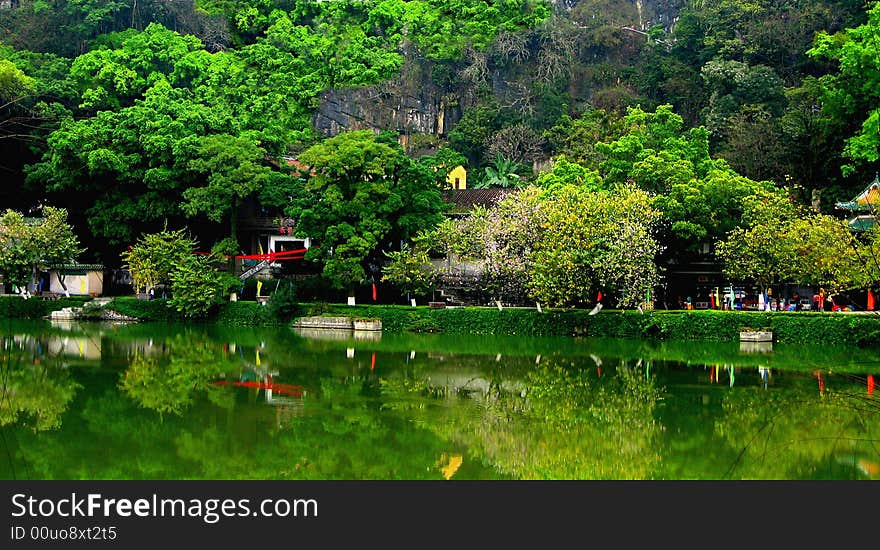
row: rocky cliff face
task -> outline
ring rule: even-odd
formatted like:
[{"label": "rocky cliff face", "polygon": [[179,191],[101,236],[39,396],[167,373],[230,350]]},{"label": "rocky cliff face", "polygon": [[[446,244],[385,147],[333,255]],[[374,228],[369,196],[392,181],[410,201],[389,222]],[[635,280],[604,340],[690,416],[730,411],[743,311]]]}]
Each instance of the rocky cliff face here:
[{"label": "rocky cliff face", "polygon": [[678,18],[680,11],[686,5],[686,0],[631,0],[636,7],[637,11],[640,16],[640,21],[642,30],[646,30],[654,25],[658,24],[662,25],[667,31],[671,31]]},{"label": "rocky cliff face", "polygon": [[[399,76],[390,81],[366,88],[330,90],[323,95],[320,106],[313,119],[314,127],[325,135],[332,136],[343,131],[365,129],[396,131],[402,135],[413,134],[430,134],[441,137],[452,129],[464,110],[473,103],[473,87],[463,83],[453,92],[441,89],[432,79],[430,64],[408,52],[404,66]],[[668,30],[672,29],[686,0],[622,0],[631,4],[609,23],[617,27],[646,30],[658,23]],[[612,6],[619,10],[621,0],[554,0],[558,16],[565,18],[603,17],[605,7]],[[507,84],[507,76],[495,74],[490,76],[497,94],[499,82]]]},{"label": "rocky cliff face", "polygon": [[313,119],[314,127],[326,135],[333,136],[343,131],[366,129],[396,131],[401,134],[423,134],[444,135],[461,116],[462,108],[462,97],[469,94],[444,92],[431,79],[430,64],[408,52],[401,74],[391,80],[371,87],[333,90],[323,93],[320,106]]},{"label": "rocky cliff face", "polygon": [[419,133],[443,135],[460,116],[460,106],[454,102],[453,98],[447,97],[429,80],[422,81],[414,88],[398,80],[367,88],[331,90],[322,95],[320,107],[314,117],[314,127],[326,135],[333,136],[343,131],[366,129],[397,131],[402,134]]}]

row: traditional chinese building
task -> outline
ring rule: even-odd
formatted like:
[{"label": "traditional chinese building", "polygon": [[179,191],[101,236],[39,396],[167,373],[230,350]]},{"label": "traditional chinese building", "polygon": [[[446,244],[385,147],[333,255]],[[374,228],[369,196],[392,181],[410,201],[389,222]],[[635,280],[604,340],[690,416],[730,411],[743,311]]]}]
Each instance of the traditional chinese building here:
[{"label": "traditional chinese building", "polygon": [[834,205],[837,209],[852,212],[853,217],[848,220],[848,224],[851,230],[859,232],[868,230],[874,227],[877,223],[876,210],[880,204],[880,179],[876,173],[874,180],[858,195],[850,201],[842,202],[838,202]]}]

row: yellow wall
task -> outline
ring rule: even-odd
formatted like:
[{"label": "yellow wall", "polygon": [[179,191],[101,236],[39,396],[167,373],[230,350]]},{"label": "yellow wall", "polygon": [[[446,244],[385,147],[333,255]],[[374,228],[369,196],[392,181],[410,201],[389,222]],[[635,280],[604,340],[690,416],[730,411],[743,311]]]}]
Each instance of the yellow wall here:
[{"label": "yellow wall", "polygon": [[[452,169],[447,175],[446,181],[450,188],[455,189],[467,189],[467,174],[466,169],[460,165]],[[458,180],[457,185],[456,180]]]}]

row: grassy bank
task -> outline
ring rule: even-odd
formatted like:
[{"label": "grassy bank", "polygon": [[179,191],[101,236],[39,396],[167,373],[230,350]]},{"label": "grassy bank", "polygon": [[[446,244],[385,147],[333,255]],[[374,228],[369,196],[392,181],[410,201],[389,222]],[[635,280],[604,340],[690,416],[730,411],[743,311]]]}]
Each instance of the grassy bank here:
[{"label": "grassy bank", "polygon": [[[228,326],[274,326],[287,325],[288,321],[275,318],[269,314],[267,307],[256,302],[239,301],[223,303],[209,318],[198,320],[202,322],[213,322]],[[107,307],[122,314],[146,321],[182,321],[193,322],[186,319],[168,305],[168,301],[163,299],[147,300],[142,300],[132,297],[117,297],[110,302]]]},{"label": "grassy bank", "polygon": [[[778,342],[865,346],[880,345],[880,315],[866,314],[794,312],[666,311],[645,312],[605,310],[592,317],[587,310],[545,310],[542,314],[531,308],[504,308],[474,307],[441,309],[388,305],[303,304],[303,310],[310,315],[333,315],[382,320],[385,332],[430,332],[452,334],[473,334],[650,338],[664,340],[737,340],[741,328],[770,328]],[[210,318],[202,320],[228,326],[285,326],[289,322],[273,317],[266,306],[254,302],[240,301],[223,304]],[[0,299],[0,317],[41,318],[62,307],[81,306],[88,298],[48,300],[4,297]],[[162,299],[147,301],[129,297],[118,297],[107,306],[112,310],[146,321],[184,321],[182,317]]]}]

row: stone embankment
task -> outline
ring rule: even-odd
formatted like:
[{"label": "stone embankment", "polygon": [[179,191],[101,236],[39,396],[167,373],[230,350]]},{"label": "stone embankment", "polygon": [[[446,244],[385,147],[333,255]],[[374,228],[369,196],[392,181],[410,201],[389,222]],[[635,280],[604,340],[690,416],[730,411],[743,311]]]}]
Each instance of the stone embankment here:
[{"label": "stone embankment", "polygon": [[342,330],[369,331],[382,331],[382,321],[378,319],[358,319],[350,317],[331,317],[315,316],[313,317],[304,317],[299,319],[292,324],[293,328],[302,329],[319,329]]},{"label": "stone embankment", "polygon": [[66,307],[56,311],[51,312],[49,316],[49,320],[81,320],[104,321],[138,321],[139,319],[130,316],[124,315],[116,311],[105,308],[106,304],[110,302],[111,298],[96,298],[83,307]]}]

